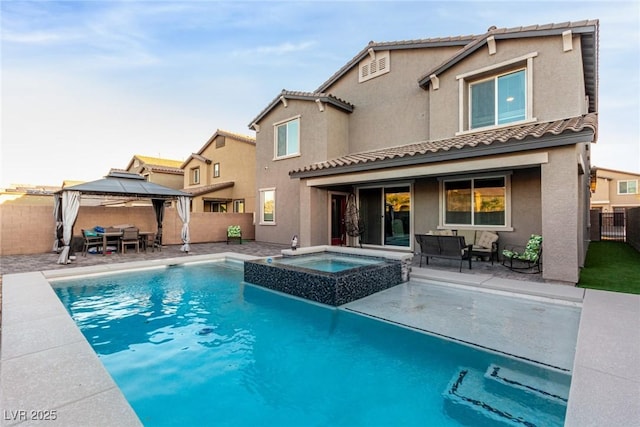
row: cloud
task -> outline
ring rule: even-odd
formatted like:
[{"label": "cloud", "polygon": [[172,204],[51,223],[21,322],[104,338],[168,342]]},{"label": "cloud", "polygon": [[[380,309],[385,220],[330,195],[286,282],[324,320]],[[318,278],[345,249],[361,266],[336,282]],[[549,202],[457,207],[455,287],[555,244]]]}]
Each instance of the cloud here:
[{"label": "cloud", "polygon": [[19,33],[8,30],[2,33],[2,41],[4,42],[26,44],[50,44],[66,39],[62,34],[49,31],[38,31]]},{"label": "cloud", "polygon": [[314,46],[315,42],[303,42],[299,43],[285,42],[280,44],[271,46],[259,46],[255,48],[234,51],[232,55],[241,57],[270,56],[274,55],[279,56],[310,50]]}]

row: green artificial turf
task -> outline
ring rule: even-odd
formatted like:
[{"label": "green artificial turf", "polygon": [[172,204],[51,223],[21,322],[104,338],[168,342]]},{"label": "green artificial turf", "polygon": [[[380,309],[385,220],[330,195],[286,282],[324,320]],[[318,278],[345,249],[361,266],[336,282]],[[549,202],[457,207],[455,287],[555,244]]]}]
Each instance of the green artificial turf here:
[{"label": "green artificial turf", "polygon": [[599,242],[590,242],[588,250],[585,265],[580,274],[579,287],[626,293],[640,294],[640,253],[626,243],[620,242],[601,241]]}]

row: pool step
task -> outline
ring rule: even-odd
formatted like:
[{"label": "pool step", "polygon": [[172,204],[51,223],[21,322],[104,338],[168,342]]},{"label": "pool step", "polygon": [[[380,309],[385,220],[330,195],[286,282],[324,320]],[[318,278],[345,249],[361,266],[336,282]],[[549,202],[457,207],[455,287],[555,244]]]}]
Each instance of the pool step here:
[{"label": "pool step", "polygon": [[[445,401],[445,407],[449,415],[461,420],[470,425],[488,425],[539,427],[563,426],[566,406],[558,402],[528,391],[524,391],[521,387],[513,387],[507,382],[500,383],[494,378],[488,378],[485,373],[475,369],[461,367],[451,380],[444,393]],[[507,395],[506,390],[495,390],[496,385],[500,388],[508,387],[512,388],[512,392]]]},{"label": "pool step", "polygon": [[504,393],[513,396],[516,391],[555,403],[566,408],[568,398],[571,378],[570,375],[554,371],[544,370],[545,377],[530,375],[526,373],[493,364],[486,371],[485,376],[491,389],[498,393]]}]

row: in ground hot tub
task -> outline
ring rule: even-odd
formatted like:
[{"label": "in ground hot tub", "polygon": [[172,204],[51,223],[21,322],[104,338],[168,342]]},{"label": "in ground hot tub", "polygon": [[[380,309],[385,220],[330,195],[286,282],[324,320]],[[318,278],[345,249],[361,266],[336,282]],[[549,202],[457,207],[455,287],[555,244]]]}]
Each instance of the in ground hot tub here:
[{"label": "in ground hot tub", "polygon": [[327,251],[320,251],[300,255],[276,257],[244,262],[244,281],[306,299],[334,306],[342,305],[396,285],[403,282],[402,265],[400,260]]}]

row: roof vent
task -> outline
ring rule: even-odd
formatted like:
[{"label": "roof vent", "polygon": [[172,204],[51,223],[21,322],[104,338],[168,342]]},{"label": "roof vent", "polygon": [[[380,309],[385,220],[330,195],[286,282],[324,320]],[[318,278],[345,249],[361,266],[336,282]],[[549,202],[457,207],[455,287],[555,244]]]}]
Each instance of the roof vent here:
[{"label": "roof vent", "polygon": [[487,32],[490,32],[495,30],[498,28],[494,25],[490,26],[487,30]]},{"label": "roof vent", "polygon": [[369,52],[369,56],[365,57],[359,64],[359,77],[358,79],[359,83],[363,82],[387,73],[390,71],[390,55],[389,51],[372,52],[376,56],[371,59],[371,52]]}]

